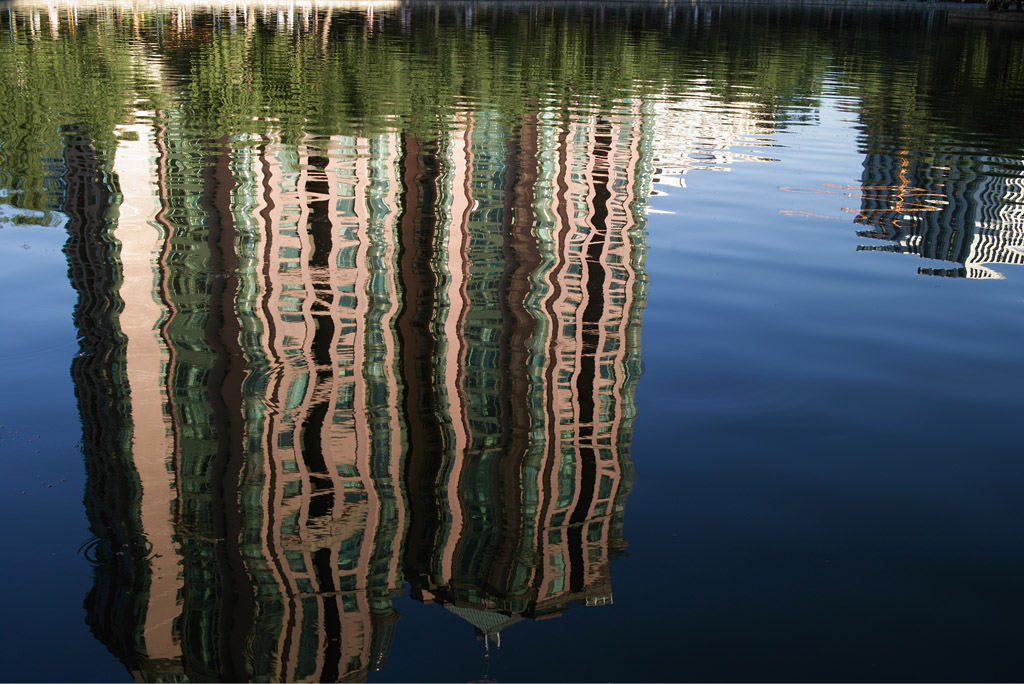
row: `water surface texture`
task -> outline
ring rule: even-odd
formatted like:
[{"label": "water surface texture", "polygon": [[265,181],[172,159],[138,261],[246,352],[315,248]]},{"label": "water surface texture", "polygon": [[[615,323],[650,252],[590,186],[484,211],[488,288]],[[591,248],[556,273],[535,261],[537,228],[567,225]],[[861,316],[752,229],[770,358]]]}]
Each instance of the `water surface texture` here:
[{"label": "water surface texture", "polygon": [[55,2],[0,5],[0,464],[7,586],[0,626],[5,679],[187,681],[1019,680],[1024,674],[1020,624],[1024,609],[1024,267],[1024,33],[1015,24],[949,17],[945,6],[911,3],[888,6],[725,4],[87,3]]}]

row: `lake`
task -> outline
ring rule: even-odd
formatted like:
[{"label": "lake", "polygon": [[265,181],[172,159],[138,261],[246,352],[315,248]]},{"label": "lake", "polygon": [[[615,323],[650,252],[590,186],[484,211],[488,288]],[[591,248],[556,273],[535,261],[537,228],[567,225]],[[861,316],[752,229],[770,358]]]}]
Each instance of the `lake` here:
[{"label": "lake", "polygon": [[6,584],[0,628],[5,681],[1020,681],[1024,582],[1024,25],[971,4],[458,2],[52,2],[0,5],[0,476]]}]

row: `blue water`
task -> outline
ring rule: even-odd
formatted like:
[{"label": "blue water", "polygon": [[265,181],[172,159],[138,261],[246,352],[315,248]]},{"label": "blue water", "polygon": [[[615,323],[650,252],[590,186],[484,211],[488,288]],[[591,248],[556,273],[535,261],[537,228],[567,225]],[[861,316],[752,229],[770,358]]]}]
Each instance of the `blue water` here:
[{"label": "blue water", "polygon": [[4,545],[15,552],[4,576],[12,588],[3,599],[4,626],[0,649],[9,668],[4,678],[9,681],[124,680],[124,669],[87,630],[82,602],[92,583],[92,567],[80,549],[91,537],[82,504],[85,475],[82,465],[81,426],[68,364],[77,351],[76,332],[70,317],[76,296],[67,279],[67,260],[62,250],[67,238],[62,226],[49,227],[6,225],[0,231],[0,248],[4,265],[0,303],[5,332],[0,338],[0,374],[4,391],[0,439],[3,491],[0,503],[7,523],[2,531]]}]

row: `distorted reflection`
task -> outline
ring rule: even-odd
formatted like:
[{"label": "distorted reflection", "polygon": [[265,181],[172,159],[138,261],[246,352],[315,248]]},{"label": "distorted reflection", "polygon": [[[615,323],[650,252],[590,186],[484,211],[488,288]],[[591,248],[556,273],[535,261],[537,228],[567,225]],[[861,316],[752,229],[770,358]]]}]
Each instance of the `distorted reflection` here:
[{"label": "distorted reflection", "polygon": [[904,149],[866,155],[860,191],[861,203],[854,222],[866,227],[857,233],[862,237],[886,241],[885,245],[867,244],[857,248],[868,251],[890,251],[916,255],[922,258],[958,264],[954,266],[922,266],[917,271],[924,275],[969,278],[1003,278],[992,265],[1007,264],[1024,264],[1024,180],[1019,171],[1019,159],[968,158],[961,154],[949,154],[938,158],[916,159]]},{"label": "distorted reflection", "polygon": [[112,170],[119,192],[112,192],[89,145],[68,135],[63,209],[73,221],[69,249],[84,353],[73,367],[87,429],[88,505],[96,535],[97,581],[88,601],[91,626],[140,679],[192,678],[355,681],[385,662],[398,616],[391,601],[407,582],[415,599],[442,604],[488,638],[518,619],[558,616],[572,600],[595,606],[612,601],[609,557],[624,545],[621,523],[632,471],[629,453],[645,289],[643,211],[649,184],[642,117],[636,108],[567,121],[540,109],[503,128],[485,111],[457,111],[429,132],[387,130],[371,137],[308,137],[289,143],[272,134],[195,144],[169,111],[119,128]]},{"label": "distorted reflection", "polygon": [[[179,674],[211,677],[331,680],[358,677],[384,661],[397,617],[390,598],[407,582],[419,600],[440,602],[488,635],[515,618],[557,616],[572,599],[596,606],[611,601],[609,556],[623,545],[622,516],[631,478],[629,449],[645,287],[642,209],[645,186],[641,120],[630,117],[573,122],[562,130],[533,116],[506,132],[489,123],[485,113],[461,112],[428,139],[391,130],[373,138],[331,138],[287,144],[273,139],[190,154],[175,127],[126,126],[113,165],[121,195],[106,193],[86,147],[67,145],[68,188],[65,207],[83,238],[72,258],[82,302],[77,313],[87,352],[74,369],[84,409],[92,411],[90,503],[103,554],[90,612],[94,625],[144,679]],[[109,240],[84,242],[105,227]]]},{"label": "distorted reflection", "polygon": [[[825,61],[805,61],[793,70],[771,30],[752,43],[742,18],[708,38],[713,14],[704,8],[617,8],[619,27],[606,28],[604,9],[528,7],[521,23],[485,6],[408,7],[381,3],[243,3],[126,4],[18,3],[0,21],[12,39],[1,51],[0,96],[25,108],[0,115],[0,184],[27,221],[46,222],[48,210],[67,216],[69,276],[80,298],[75,313],[81,352],[72,367],[83,425],[95,584],[87,599],[88,624],[139,680],[359,680],[385,664],[399,618],[392,600],[405,590],[464,619],[486,643],[515,621],[559,616],[573,600],[594,607],[612,601],[610,559],[625,546],[623,518],[633,470],[630,455],[646,291],[645,222],[653,182],[682,186],[685,173],[774,160],[758,152],[785,125],[812,121]],[[957,264],[923,273],[991,277],[990,263],[1024,263],[1021,178],[1010,159],[1003,175],[976,157],[881,152],[871,136],[854,221],[883,247]],[[36,100],[16,97],[33,73],[49,74]],[[722,55],[760,60],[758,70],[734,70]],[[677,50],[673,30],[693,41]],[[615,71],[587,67],[593,63],[616,62]]]}]

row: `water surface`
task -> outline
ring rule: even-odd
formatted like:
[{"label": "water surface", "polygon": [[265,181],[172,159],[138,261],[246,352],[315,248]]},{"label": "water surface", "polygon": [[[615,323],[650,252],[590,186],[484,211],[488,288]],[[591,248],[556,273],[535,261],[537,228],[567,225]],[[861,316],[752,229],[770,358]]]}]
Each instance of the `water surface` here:
[{"label": "water surface", "polygon": [[1024,33],[1001,23],[947,18],[947,7],[687,4],[71,3],[10,3],[0,13],[0,315],[0,436],[8,584],[0,645],[10,680],[436,681],[779,680],[1019,680],[1024,565],[1021,442],[1024,314],[1024,137],[1014,113],[1024,111]]}]

